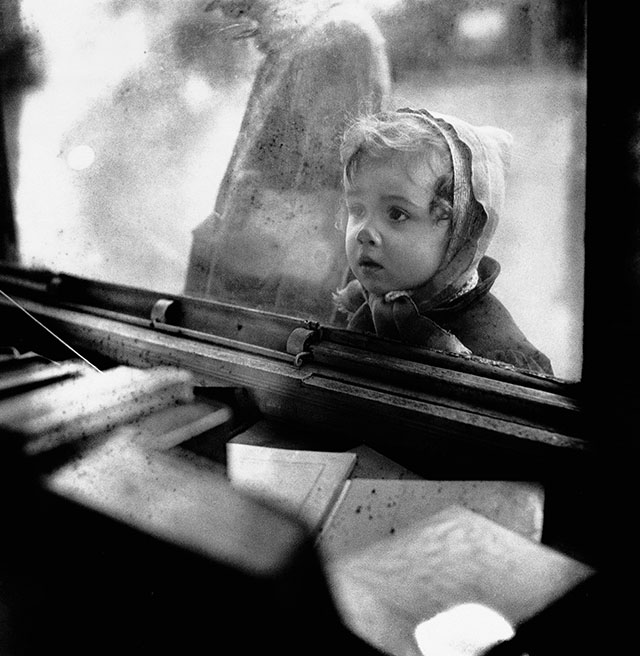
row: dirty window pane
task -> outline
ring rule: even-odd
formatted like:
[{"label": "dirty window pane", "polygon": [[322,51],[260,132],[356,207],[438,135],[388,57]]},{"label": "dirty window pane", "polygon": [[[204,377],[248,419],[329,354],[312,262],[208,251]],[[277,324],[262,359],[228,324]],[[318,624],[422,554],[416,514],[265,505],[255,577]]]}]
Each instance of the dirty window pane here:
[{"label": "dirty window pane", "polygon": [[[24,264],[166,292],[203,296],[327,323],[340,322],[331,294],[351,278],[344,251],[344,234],[334,226],[343,216],[339,139],[346,120],[364,109],[415,107],[457,116],[475,125],[493,125],[509,131],[514,139],[505,204],[487,254],[502,266],[492,290],[530,341],[550,358],[556,376],[576,380],[581,371],[584,200],[585,86],[582,3],[547,0],[349,0],[342,2],[231,0],[13,0],[3,8],[3,61],[5,84],[3,109],[20,259]],[[18,58],[10,47],[20,36],[26,44]],[[12,22],[13,7],[21,16]]]}]

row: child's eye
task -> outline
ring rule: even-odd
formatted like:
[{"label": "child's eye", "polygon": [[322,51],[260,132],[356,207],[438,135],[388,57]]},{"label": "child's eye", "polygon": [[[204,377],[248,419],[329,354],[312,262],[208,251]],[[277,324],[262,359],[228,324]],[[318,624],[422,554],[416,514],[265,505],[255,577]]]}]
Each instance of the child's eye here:
[{"label": "child's eye", "polygon": [[397,207],[391,207],[388,211],[389,218],[393,221],[396,222],[404,221],[410,218],[409,214],[403,210]]}]

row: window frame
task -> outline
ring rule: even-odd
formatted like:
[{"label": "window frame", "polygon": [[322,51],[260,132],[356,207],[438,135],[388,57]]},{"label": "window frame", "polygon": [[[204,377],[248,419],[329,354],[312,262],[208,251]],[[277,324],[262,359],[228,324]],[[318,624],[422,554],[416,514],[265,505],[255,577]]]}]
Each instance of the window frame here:
[{"label": "window frame", "polygon": [[[16,246],[15,224],[11,206],[5,145],[2,139],[2,197],[7,200],[1,208],[6,264],[0,265],[0,280],[4,289],[44,320],[51,320],[69,340],[99,357],[119,359],[124,363],[150,364],[133,351],[155,350],[152,361],[205,369],[206,380],[216,380],[231,354],[240,358],[225,380],[229,384],[245,384],[254,390],[261,411],[286,419],[300,420],[298,407],[309,395],[316,398],[321,411],[314,416],[321,421],[327,412],[334,424],[341,424],[340,414],[332,410],[331,399],[339,400],[347,410],[356,406],[378,418],[389,411],[402,418],[399,425],[418,441],[426,426],[444,439],[453,436],[473,452],[475,435],[480,443],[519,454],[517,460],[534,451],[533,461],[545,468],[543,453],[572,454],[592,452],[584,427],[585,384],[518,370],[510,365],[437,352],[277,314],[184,295],[168,294],[43,270],[27,269],[10,257]],[[274,394],[251,381],[251,372],[258,373],[276,366],[276,382],[285,386]],[[198,366],[189,360],[188,349],[202,343],[213,349]],[[119,348],[105,345],[109,339],[100,321],[119,334]],[[367,426],[376,434],[375,422],[366,421]],[[168,340],[160,347],[158,337]],[[290,397],[292,408],[282,400]],[[421,447],[413,442],[408,450]],[[298,341],[290,339],[297,330]],[[169,354],[172,347],[180,357]],[[288,386],[295,379],[295,389]]]},{"label": "window frame", "polygon": [[[317,429],[333,431],[345,438],[356,434],[385,450],[399,450],[401,459],[427,463],[431,453],[443,452],[449,459],[455,451],[463,450],[451,460],[451,475],[460,476],[481,464],[484,476],[543,476],[574,463],[587,463],[593,455],[593,445],[582,434],[582,412],[577,385],[548,377],[523,375],[535,385],[522,386],[518,372],[506,369],[506,378],[518,373],[518,382],[503,379],[503,368],[420,349],[423,361],[407,360],[404,346],[375,337],[328,328],[291,317],[185,296],[164,296],[145,290],[43,271],[29,271],[17,266],[0,265],[0,287],[25,309],[89,359],[103,365],[174,365],[192,370],[204,385],[241,387],[248,391],[262,415]],[[13,314],[10,323],[39,344],[50,340],[45,331],[5,298],[1,302]],[[494,379],[476,373],[485,369],[497,375]],[[553,389],[540,389],[540,381]],[[463,370],[470,362],[472,371]]]}]

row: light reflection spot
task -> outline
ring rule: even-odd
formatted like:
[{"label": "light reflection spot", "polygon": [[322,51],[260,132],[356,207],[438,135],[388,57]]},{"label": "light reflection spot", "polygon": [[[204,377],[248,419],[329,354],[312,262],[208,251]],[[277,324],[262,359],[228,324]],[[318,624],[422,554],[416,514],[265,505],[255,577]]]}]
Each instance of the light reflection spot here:
[{"label": "light reflection spot", "polygon": [[472,40],[492,40],[501,36],[506,28],[506,19],[504,14],[499,9],[485,8],[483,9],[470,10],[461,14],[458,23],[458,31],[462,37]]},{"label": "light reflection spot", "polygon": [[67,164],[74,170],[83,170],[91,166],[95,159],[95,152],[89,145],[79,145],[70,150],[67,155]]},{"label": "light reflection spot", "polygon": [[195,111],[210,106],[214,93],[213,89],[205,79],[199,76],[191,75],[186,80],[183,90],[183,96],[191,109]]},{"label": "light reflection spot", "polygon": [[510,623],[498,612],[482,604],[468,603],[452,607],[417,625],[413,632],[420,651],[425,656],[478,656],[491,646],[509,639],[514,636],[514,630]]}]

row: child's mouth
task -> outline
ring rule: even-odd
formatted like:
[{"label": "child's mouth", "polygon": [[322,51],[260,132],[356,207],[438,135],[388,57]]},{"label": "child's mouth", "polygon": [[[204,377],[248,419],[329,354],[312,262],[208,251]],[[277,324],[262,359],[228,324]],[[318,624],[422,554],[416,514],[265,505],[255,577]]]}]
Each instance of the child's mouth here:
[{"label": "child's mouth", "polygon": [[384,267],[373,259],[367,258],[360,258],[358,262],[359,267],[365,271],[371,272],[380,270]]}]

